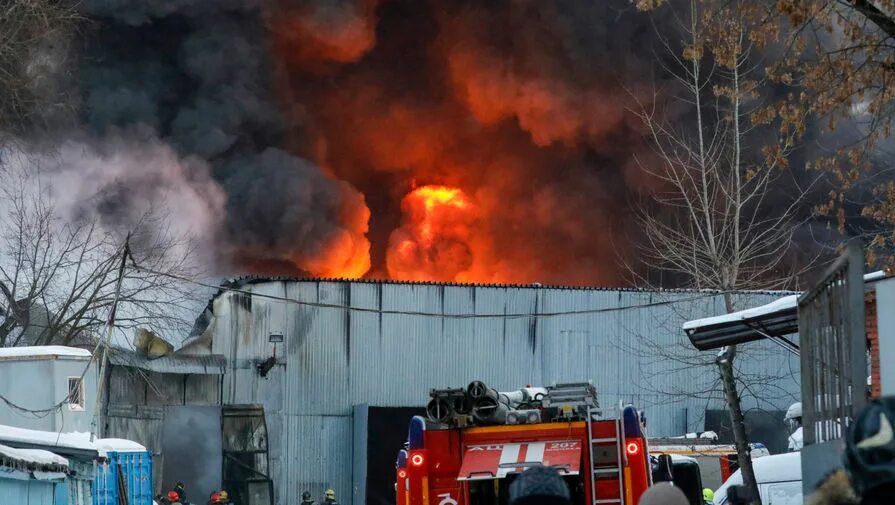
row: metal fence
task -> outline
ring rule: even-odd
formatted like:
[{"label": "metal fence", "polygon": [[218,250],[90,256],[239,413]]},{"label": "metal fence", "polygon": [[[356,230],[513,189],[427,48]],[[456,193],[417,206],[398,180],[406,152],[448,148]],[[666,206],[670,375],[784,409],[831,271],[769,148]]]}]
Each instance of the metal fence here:
[{"label": "metal fence", "polygon": [[823,280],[799,298],[799,326],[801,346],[803,433],[805,446],[840,439],[857,414],[865,404],[865,386],[867,374],[867,353],[864,320],[863,252],[858,244],[850,243],[847,249],[827,271]]}]

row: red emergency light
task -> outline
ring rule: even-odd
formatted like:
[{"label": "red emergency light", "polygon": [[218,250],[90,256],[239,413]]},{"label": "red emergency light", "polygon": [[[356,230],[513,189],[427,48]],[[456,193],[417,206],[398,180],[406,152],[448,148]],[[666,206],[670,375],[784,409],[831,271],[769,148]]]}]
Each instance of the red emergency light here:
[{"label": "red emergency light", "polygon": [[633,456],[638,454],[640,450],[640,449],[639,445],[635,442],[631,442],[627,444],[626,449],[628,454]]},{"label": "red emergency light", "polygon": [[419,467],[423,465],[425,461],[425,459],[423,455],[419,453],[414,453],[410,458],[410,463],[414,466]]},{"label": "red emergency light", "polygon": [[406,470],[402,469],[398,471],[398,477],[401,479],[403,479],[407,477],[407,473]]}]

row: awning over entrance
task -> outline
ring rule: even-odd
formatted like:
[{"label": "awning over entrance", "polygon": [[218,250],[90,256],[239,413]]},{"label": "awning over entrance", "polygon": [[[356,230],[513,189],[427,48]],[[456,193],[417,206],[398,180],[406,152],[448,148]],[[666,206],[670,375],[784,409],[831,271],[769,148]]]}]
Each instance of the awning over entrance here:
[{"label": "awning over entrance", "polygon": [[457,480],[473,480],[503,478],[509,474],[523,472],[526,468],[537,465],[554,466],[561,474],[578,475],[581,456],[581,443],[575,440],[475,445],[467,447]]}]

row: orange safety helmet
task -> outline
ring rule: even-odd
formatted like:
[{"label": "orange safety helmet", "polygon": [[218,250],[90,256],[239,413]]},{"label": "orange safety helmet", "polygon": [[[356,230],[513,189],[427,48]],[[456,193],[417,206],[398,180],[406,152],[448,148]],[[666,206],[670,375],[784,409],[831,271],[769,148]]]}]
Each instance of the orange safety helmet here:
[{"label": "orange safety helmet", "polygon": [[168,499],[172,501],[179,501],[179,494],[175,491],[171,490],[167,495]]},{"label": "orange safety helmet", "polygon": [[220,494],[217,492],[215,492],[211,494],[210,501],[212,503],[219,503],[220,501]]}]

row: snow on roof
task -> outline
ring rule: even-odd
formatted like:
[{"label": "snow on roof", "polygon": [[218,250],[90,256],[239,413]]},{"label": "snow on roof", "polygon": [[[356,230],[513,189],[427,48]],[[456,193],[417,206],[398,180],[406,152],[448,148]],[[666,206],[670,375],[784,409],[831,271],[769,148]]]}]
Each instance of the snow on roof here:
[{"label": "snow on roof", "polygon": [[0,360],[7,359],[18,359],[37,358],[60,357],[89,358],[93,355],[87,350],[78,348],[62,346],[27,346],[23,347],[8,347],[0,348]]},{"label": "snow on roof", "polygon": [[10,426],[0,425],[0,442],[14,442],[38,445],[49,447],[54,447],[95,451],[103,457],[109,452],[141,452],[146,451],[145,447],[133,441],[121,439],[96,439],[91,443],[90,434],[85,432],[74,432],[64,433],[30,430]]},{"label": "snow on roof", "polygon": [[50,465],[56,465],[66,467],[68,466],[68,460],[58,455],[48,451],[31,449],[16,449],[4,445],[0,445],[0,456],[23,463],[49,466]]},{"label": "snow on roof", "polygon": [[[684,331],[693,330],[705,327],[753,319],[770,314],[780,312],[797,310],[799,294],[796,294],[783,297],[768,304],[727,314],[694,320],[685,322],[682,327]],[[874,281],[886,278],[887,274],[883,271],[876,271],[864,275],[862,279],[866,282]]]},{"label": "snow on roof", "polygon": [[720,324],[747,320],[773,313],[796,309],[799,295],[788,295],[768,304],[732,313],[689,321],[684,323],[683,328],[685,331]]}]

